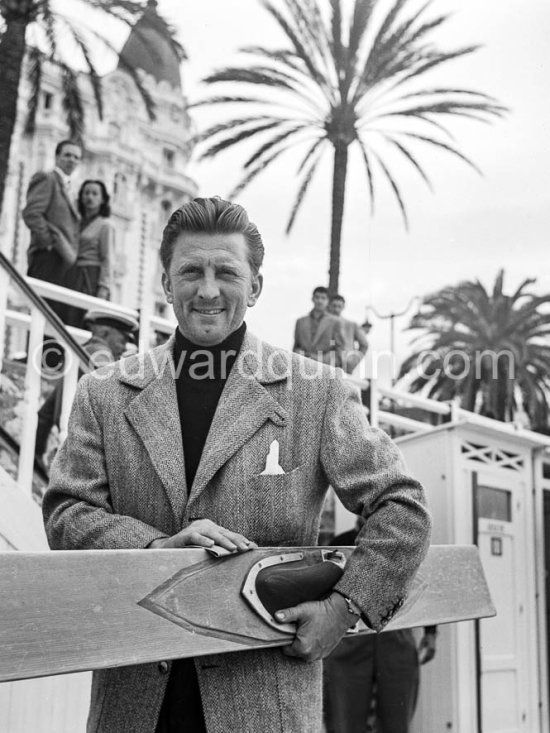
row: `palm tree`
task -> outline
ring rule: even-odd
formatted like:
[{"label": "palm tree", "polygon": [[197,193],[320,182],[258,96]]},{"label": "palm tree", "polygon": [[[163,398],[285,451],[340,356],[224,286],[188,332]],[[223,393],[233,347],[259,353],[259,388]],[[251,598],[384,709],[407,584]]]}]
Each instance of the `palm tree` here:
[{"label": "palm tree", "polygon": [[[80,140],[84,129],[84,108],[78,81],[78,73],[59,51],[58,38],[62,35],[69,36],[75,48],[79,50],[82,62],[92,86],[96,107],[101,119],[103,110],[101,78],[96,70],[90,46],[90,40],[98,41],[118,56],[119,64],[131,75],[143,99],[150,118],[154,119],[153,101],[141,82],[137,69],[126,62],[124,56],[119,55],[110,42],[100,34],[83,27],[55,10],[55,0],[0,0],[0,98],[2,102],[2,113],[0,117],[0,215],[1,212],[12,137],[15,125],[20,81],[26,53],[29,59],[29,76],[31,84],[31,93],[25,128],[27,134],[32,135],[42,77],[42,67],[45,60],[55,63],[60,67],[62,78],[63,104],[71,137]],[[147,5],[156,5],[155,0],[82,0],[90,8],[99,10],[131,26],[141,17]],[[181,59],[184,55],[183,50],[173,36],[173,30],[166,26],[169,31],[174,49]],[[43,49],[32,44],[30,38],[34,29],[38,32]],[[142,40],[147,43],[145,34]],[[152,54],[155,49],[148,48]]]},{"label": "palm tree", "polygon": [[[236,196],[267,167],[295,145],[302,145],[305,153],[298,164],[299,187],[286,229],[289,233],[324,152],[330,149],[333,159],[329,284],[331,292],[338,290],[341,236],[350,146],[354,146],[364,161],[372,211],[374,205],[376,177],[381,176],[389,184],[407,227],[407,214],[403,193],[387,159],[392,153],[412,166],[430,188],[430,180],[417,158],[415,148],[426,144],[456,156],[475,167],[453,144],[451,135],[439,120],[447,116],[460,116],[486,120],[505,111],[492,97],[466,89],[435,86],[419,87],[427,73],[477,49],[476,45],[445,52],[438,51],[428,36],[448,19],[446,14],[424,20],[426,6],[405,16],[406,0],[395,0],[385,13],[380,0],[355,0],[349,19],[344,17],[345,0],[330,0],[330,4],[309,0],[260,0],[285,35],[289,46],[277,49],[254,46],[241,49],[253,62],[221,69],[204,78],[207,84],[242,85],[251,91],[212,96],[191,106],[238,105],[244,113],[208,128],[197,140],[211,143],[200,158],[210,158],[235,145],[259,137],[258,146],[244,164],[244,176],[229,196]],[[324,14],[325,4],[331,11]]]},{"label": "palm tree", "polygon": [[504,270],[498,273],[491,293],[478,281],[466,281],[454,286],[448,286],[424,298],[417,314],[410,320],[409,329],[421,329],[424,333],[416,338],[414,351],[402,364],[399,376],[412,392],[423,390],[427,396],[442,400],[459,399],[462,407],[504,421],[512,421],[520,403],[528,416],[532,427],[538,429],[547,427],[550,389],[550,312],[540,307],[550,302],[550,294],[538,296],[526,290],[535,279],[525,279],[512,295],[503,293]]}]

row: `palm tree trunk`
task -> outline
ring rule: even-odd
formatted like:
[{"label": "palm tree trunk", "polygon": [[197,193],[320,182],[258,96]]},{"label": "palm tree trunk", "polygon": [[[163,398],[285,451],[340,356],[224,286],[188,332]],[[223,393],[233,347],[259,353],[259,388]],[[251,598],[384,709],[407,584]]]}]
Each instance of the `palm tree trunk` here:
[{"label": "palm tree trunk", "polygon": [[466,379],[466,385],[461,400],[461,406],[462,408],[471,412],[475,412],[476,399],[479,388],[479,381],[475,374],[473,360],[470,360],[469,373]]},{"label": "palm tree trunk", "polygon": [[495,388],[495,397],[496,401],[495,410],[498,420],[503,421],[509,421],[513,420],[513,386],[510,382],[510,376],[509,363],[505,358],[507,354],[503,353],[498,355],[497,368],[497,378]]},{"label": "palm tree trunk", "polygon": [[334,144],[334,162],[332,196],[332,214],[329,269],[329,291],[331,295],[337,294],[339,285],[341,240],[345,195],[348,155],[348,143],[338,139]]},{"label": "palm tree trunk", "polygon": [[0,100],[2,100],[2,113],[0,117],[0,215],[2,211],[2,206],[8,170],[11,142],[16,120],[19,85],[25,50],[25,36],[27,21],[21,17],[8,20],[6,28],[0,42],[0,68],[2,72],[0,76]]}]

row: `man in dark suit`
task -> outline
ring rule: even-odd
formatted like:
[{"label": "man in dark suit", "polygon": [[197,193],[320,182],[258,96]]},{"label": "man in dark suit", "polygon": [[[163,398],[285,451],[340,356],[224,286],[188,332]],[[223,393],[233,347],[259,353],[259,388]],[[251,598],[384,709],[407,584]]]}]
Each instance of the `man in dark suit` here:
[{"label": "man in dark suit", "polygon": [[362,360],[368,349],[368,343],[366,335],[363,329],[355,322],[343,317],[342,312],[345,306],[345,300],[342,295],[336,294],[330,300],[328,308],[329,312],[340,319],[344,338],[344,351],[342,361],[342,366],[346,373],[351,374]]},{"label": "man in dark suit", "polygon": [[[424,633],[417,647],[412,629],[403,629],[376,634],[346,637],[324,660],[324,700],[326,733],[365,733],[372,710],[373,697],[376,699],[376,733],[408,733],[415,710],[419,685],[419,665],[430,661],[435,657],[437,626],[424,627]],[[355,528],[334,537],[330,544],[336,546],[351,546],[356,544],[357,536],[364,524],[364,517],[358,517]]]},{"label": "man in dark suit", "polygon": [[31,239],[28,251],[28,275],[55,284],[61,284],[65,274],[76,260],[79,234],[79,215],[71,199],[69,188],[70,180],[82,157],[81,146],[74,141],[64,140],[57,145],[55,153],[55,170],[37,172],[31,179],[27,193],[27,201],[22,216],[31,233]]},{"label": "man in dark suit", "polygon": [[297,353],[315,360],[339,366],[342,364],[342,354],[344,346],[344,338],[340,320],[327,312],[329,297],[328,289],[319,285],[314,290],[312,296],[313,308],[308,315],[298,319],[296,323],[293,351]]}]

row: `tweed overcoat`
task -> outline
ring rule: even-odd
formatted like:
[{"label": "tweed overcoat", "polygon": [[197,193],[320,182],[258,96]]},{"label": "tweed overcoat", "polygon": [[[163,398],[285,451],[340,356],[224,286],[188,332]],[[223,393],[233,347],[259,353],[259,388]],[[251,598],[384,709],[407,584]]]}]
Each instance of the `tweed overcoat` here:
[{"label": "tweed overcoat", "polygon": [[[427,548],[430,522],[421,485],[407,476],[399,451],[383,432],[368,426],[356,391],[344,381],[342,371],[274,348],[247,333],[218,404],[193,485],[187,488],[173,368],[173,339],[147,354],[134,356],[81,378],[69,425],[68,438],[56,456],[43,506],[48,537],[52,549],[144,548],[154,539],[175,533],[194,518],[206,517],[265,546],[295,546],[316,544],[323,500],[330,482],[348,509],[368,516],[358,547],[337,587],[360,606],[373,628],[380,630],[402,603],[408,587]],[[208,733],[319,733],[321,729],[321,663],[306,663],[274,649],[196,658],[196,665]],[[166,662],[94,672],[88,733],[153,733],[168,679]],[[279,440],[282,475],[261,476],[272,440]]]}]

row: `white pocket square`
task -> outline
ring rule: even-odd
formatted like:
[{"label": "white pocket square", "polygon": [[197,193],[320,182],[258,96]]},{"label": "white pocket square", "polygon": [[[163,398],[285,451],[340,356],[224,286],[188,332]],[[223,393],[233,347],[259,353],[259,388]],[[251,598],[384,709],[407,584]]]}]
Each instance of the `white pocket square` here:
[{"label": "white pocket square", "polygon": [[279,464],[279,442],[275,439],[270,445],[268,454],[266,458],[265,468],[260,475],[276,475],[285,474],[285,472]]}]

